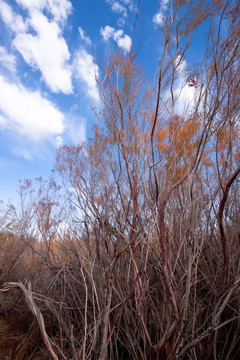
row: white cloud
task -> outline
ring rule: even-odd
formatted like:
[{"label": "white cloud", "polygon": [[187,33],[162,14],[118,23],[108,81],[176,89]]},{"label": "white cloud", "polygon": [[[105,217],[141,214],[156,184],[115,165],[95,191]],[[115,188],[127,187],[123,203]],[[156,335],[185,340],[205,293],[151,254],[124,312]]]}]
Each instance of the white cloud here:
[{"label": "white cloud", "polygon": [[36,9],[43,9],[46,5],[47,0],[16,0],[17,3],[22,6],[29,10]]},{"label": "white cloud", "polygon": [[154,15],[152,20],[154,24],[159,26],[163,26],[164,22],[164,12],[167,8],[167,6],[169,2],[169,0],[162,0],[161,5],[161,10]]},{"label": "white cloud", "polygon": [[129,5],[129,10],[132,12],[137,12],[138,6],[136,4],[135,5],[133,1],[130,1],[128,7]]},{"label": "white cloud", "polygon": [[[49,10],[50,10],[54,17],[55,21],[65,21],[72,10],[72,5],[70,1],[66,0],[49,0],[47,1]],[[35,0],[31,0],[33,1]]]},{"label": "white cloud", "polygon": [[11,73],[15,73],[16,71],[16,59],[14,55],[9,53],[8,52],[4,47],[0,46],[0,64],[10,71]]},{"label": "white cloud", "polygon": [[80,37],[82,40],[86,42],[86,44],[91,45],[91,39],[87,36],[86,35],[84,30],[80,27],[78,28],[80,36]]},{"label": "white cloud", "polygon": [[169,0],[162,0],[161,5],[164,10],[166,9],[169,2]]},{"label": "white cloud", "polygon": [[134,0],[118,0],[120,1],[112,0],[105,0],[106,3],[110,4],[111,8],[112,11],[116,13],[122,14],[124,17],[128,17],[127,16],[128,9],[131,12],[136,12],[137,8],[137,6]]},{"label": "white cloud", "polygon": [[187,111],[188,111],[194,106],[196,97],[198,94],[197,90],[193,87],[190,87],[182,82],[183,83],[179,83],[178,87],[176,88],[174,92],[174,96],[176,101],[176,107],[175,109],[178,114],[182,115]]},{"label": "white cloud", "polygon": [[183,59],[181,55],[177,55],[177,56],[174,60],[174,66],[175,66],[177,71],[179,74],[183,74],[186,71],[187,65],[186,61]]},{"label": "white cloud", "polygon": [[20,84],[13,84],[9,83],[0,75],[0,109],[6,121],[3,126],[7,123],[7,127],[14,130],[17,130],[20,134],[25,135],[34,140],[38,140],[60,134],[64,131],[64,116],[50,101],[45,98],[43,98],[39,92],[31,92]]},{"label": "white cloud", "polygon": [[153,23],[156,25],[162,26],[164,22],[164,16],[162,12],[160,11],[154,15],[153,18]]},{"label": "white cloud", "polygon": [[186,80],[187,62],[180,56],[182,55],[178,55],[174,61],[174,64],[176,68],[177,73],[179,77],[178,78],[176,87],[174,91],[174,96],[176,104],[175,111],[180,115],[190,110],[191,110],[195,103],[196,99],[196,98],[199,94],[199,89],[188,85]]},{"label": "white cloud", "polygon": [[114,28],[107,25],[108,26],[104,26],[106,27],[100,29],[100,33],[106,41],[112,37],[113,37],[115,30]]},{"label": "white cloud", "polygon": [[118,2],[117,1],[113,3],[111,7],[112,11],[118,13],[122,13],[124,17],[127,17],[127,11],[125,7]]},{"label": "white cloud", "polygon": [[45,9],[51,14],[56,22],[62,22],[66,20],[68,15],[71,13],[72,9],[72,5],[70,1],[66,0],[16,0],[17,3],[28,10],[30,13],[35,10],[43,11]]},{"label": "white cloud", "polygon": [[116,42],[117,42],[118,46],[124,50],[124,51],[129,52],[131,48],[132,42],[131,38],[127,35],[125,33],[124,35],[122,30],[117,30],[119,31],[116,31],[113,37]]},{"label": "white cloud", "polygon": [[[67,44],[62,35],[62,31],[60,22],[64,21],[71,10],[71,3],[67,0],[16,0],[19,4],[28,10],[29,16],[24,20],[20,15],[16,15],[8,4],[0,0],[0,14],[6,24],[15,34],[15,38],[12,44],[21,54],[28,65],[41,71],[43,79],[51,90],[56,93],[61,92],[67,94],[72,93],[71,68],[68,63],[70,56]],[[42,13],[45,8],[52,16],[54,20],[49,20],[47,16]]]},{"label": "white cloud", "polygon": [[61,92],[68,94],[72,93],[71,73],[71,69],[67,62],[69,60],[70,56],[67,45],[63,37],[61,36],[60,29],[57,23],[48,21],[50,20],[37,10],[32,12],[31,18],[29,21],[31,25],[36,32],[36,36],[29,33],[17,33],[16,37],[13,42],[13,44],[22,55],[25,61],[31,66],[37,68],[41,71],[44,80],[51,90],[56,93]]},{"label": "white cloud", "polygon": [[117,21],[118,28],[119,27],[124,27],[125,23],[125,19],[123,18],[119,18]]},{"label": "white cloud", "polygon": [[82,83],[86,85],[86,91],[89,97],[95,101],[99,101],[99,93],[98,91],[96,79],[98,78],[99,74],[99,70],[98,66],[94,63],[94,59],[92,55],[88,54],[84,49],[81,50],[75,53],[74,57],[73,68],[73,74],[75,78],[80,80]]},{"label": "white cloud", "polygon": [[4,1],[0,0],[0,14],[3,20],[9,27],[12,31],[17,32],[24,32],[27,30],[28,26],[27,22],[24,21],[22,17],[22,16],[15,14],[11,7],[6,3]]},{"label": "white cloud", "polygon": [[123,33],[123,30],[115,30],[114,28],[107,25],[105,28],[101,28],[100,30],[100,34],[102,35],[104,40],[106,41],[112,38],[116,41],[117,45],[124,50],[124,51],[129,52],[131,48],[132,42],[131,38],[127,35]]}]

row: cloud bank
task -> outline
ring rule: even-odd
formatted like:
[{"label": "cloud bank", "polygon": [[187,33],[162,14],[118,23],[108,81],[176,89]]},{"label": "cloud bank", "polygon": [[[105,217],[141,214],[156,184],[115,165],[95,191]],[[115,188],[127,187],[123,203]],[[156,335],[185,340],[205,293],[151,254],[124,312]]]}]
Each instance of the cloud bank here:
[{"label": "cloud bank", "polygon": [[[48,100],[49,91],[55,94],[76,95],[83,91],[91,101],[99,102],[99,94],[96,80],[99,75],[99,68],[95,63],[92,55],[83,48],[73,51],[72,57],[63,33],[72,10],[72,3],[67,0],[15,0],[19,7],[13,7],[7,2],[0,0],[0,16],[8,29],[10,41],[9,48],[0,45],[0,128],[16,133],[32,141],[41,141],[48,138],[54,141],[56,146],[63,144],[63,139],[70,137],[72,141],[84,139],[85,135],[85,122],[79,123],[68,120],[66,124],[66,117],[53,102]],[[48,87],[43,96],[39,89],[35,91],[28,89],[21,81],[22,71],[18,74],[18,62],[21,58],[30,68],[25,70],[25,76],[29,72],[37,80],[43,81]],[[78,26],[79,35],[84,45],[91,45],[91,40],[86,34],[84,30]]]},{"label": "cloud bank", "polygon": [[[42,75],[43,80],[52,92],[68,94],[73,93],[71,76],[72,76],[70,65],[68,63],[70,56],[67,44],[62,35],[62,25],[66,19],[71,9],[71,3],[66,0],[42,0],[38,1],[34,0],[17,0],[15,1],[29,13],[24,20],[21,15],[15,14],[12,8],[4,1],[0,0],[0,14],[3,20],[10,30],[12,30],[15,36],[12,45],[22,56],[27,64],[31,67],[40,71]],[[51,21],[42,11],[46,10],[52,18]]]}]

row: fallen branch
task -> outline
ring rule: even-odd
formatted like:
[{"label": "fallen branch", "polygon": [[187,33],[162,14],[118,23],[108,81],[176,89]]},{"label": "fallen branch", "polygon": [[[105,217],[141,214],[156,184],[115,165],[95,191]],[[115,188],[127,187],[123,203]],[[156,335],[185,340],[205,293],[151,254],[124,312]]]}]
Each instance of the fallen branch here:
[{"label": "fallen branch", "polygon": [[20,282],[9,282],[4,284],[2,289],[0,289],[0,292],[4,292],[8,291],[12,288],[16,288],[16,287],[20,288],[23,292],[25,296],[25,299],[27,303],[29,308],[36,320],[38,324],[43,341],[50,355],[52,360],[58,360],[58,357],[52,348],[50,340],[46,332],[44,320],[42,314],[34,301],[31,289],[31,285],[32,284],[28,283],[28,289]]}]

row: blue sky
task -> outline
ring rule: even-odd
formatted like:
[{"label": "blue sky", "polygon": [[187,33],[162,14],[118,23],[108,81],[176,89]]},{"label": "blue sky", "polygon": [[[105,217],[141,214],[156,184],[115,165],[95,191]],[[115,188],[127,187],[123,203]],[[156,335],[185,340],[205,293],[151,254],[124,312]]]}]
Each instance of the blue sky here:
[{"label": "blue sky", "polygon": [[[56,149],[63,144],[75,144],[83,142],[90,136],[92,125],[96,122],[91,107],[99,107],[100,103],[95,77],[101,77],[100,59],[109,54],[115,48],[121,48],[126,54],[132,46],[131,32],[136,14],[138,0],[0,0],[0,173],[0,199],[7,201],[15,198],[19,179],[40,177],[48,177],[54,167]],[[162,15],[158,0],[149,0],[142,3],[140,16],[141,20],[140,34],[142,42],[139,55],[139,59],[146,69],[147,76],[154,76],[161,53],[159,34],[161,30]],[[138,31],[137,29],[135,47],[139,44]],[[183,97],[189,97],[190,88],[186,88],[186,93]],[[168,7],[169,0],[163,0],[163,6]],[[195,50],[192,54],[194,59],[197,55]],[[186,66],[185,61],[182,66]]]}]

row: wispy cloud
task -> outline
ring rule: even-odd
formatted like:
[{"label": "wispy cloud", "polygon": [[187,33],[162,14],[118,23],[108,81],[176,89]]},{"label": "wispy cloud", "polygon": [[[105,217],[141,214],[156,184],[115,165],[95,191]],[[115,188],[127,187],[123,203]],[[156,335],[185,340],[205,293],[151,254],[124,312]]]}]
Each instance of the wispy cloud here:
[{"label": "wispy cloud", "polygon": [[93,56],[89,54],[86,50],[82,49],[81,49],[74,54],[73,68],[73,73],[76,79],[80,81],[85,87],[86,85],[86,91],[88,95],[91,99],[95,101],[99,101],[99,93],[98,91],[96,79],[98,78],[99,74],[99,69],[97,65],[95,64]]},{"label": "wispy cloud", "polygon": [[132,40],[131,39],[128,35],[124,34],[123,30],[116,30],[112,27],[107,25],[103,28],[100,29],[100,33],[105,41],[110,40],[108,39],[113,38],[116,42],[118,46],[118,47],[122,48],[125,52],[129,52],[131,48],[132,44]]},{"label": "wispy cloud", "polygon": [[86,119],[83,117],[78,115],[78,116],[72,114],[68,114],[68,126],[66,130],[66,135],[70,141],[74,144],[81,144],[85,142],[86,140]]},{"label": "wispy cloud", "polygon": [[20,84],[15,84],[7,82],[1,75],[0,77],[0,110],[2,113],[2,117],[3,121],[0,121],[0,126],[13,130],[17,130],[19,134],[25,135],[31,139],[38,140],[61,134],[64,129],[64,115],[50,101],[45,98],[38,92],[31,92]]},{"label": "wispy cloud", "polygon": [[125,17],[127,17],[127,11],[126,7],[125,7],[121,4],[119,2],[115,1],[115,3],[114,1],[111,7],[112,11],[118,13],[122,14]]},{"label": "wispy cloud", "polygon": [[27,31],[28,26],[27,22],[25,22],[22,16],[15,13],[9,5],[5,2],[1,0],[0,1],[0,15],[5,23],[7,24],[12,31],[17,32],[23,32]]},{"label": "wispy cloud", "polygon": [[117,0],[119,1],[113,0],[105,0],[105,2],[109,4],[111,6],[111,10],[116,14],[119,14],[120,17],[118,18],[117,23],[119,27],[123,27],[124,26],[129,13],[134,12],[136,12],[137,8],[136,2],[133,0]]},{"label": "wispy cloud", "polygon": [[90,38],[86,35],[84,30],[80,27],[78,28],[80,37],[87,45],[91,45],[91,43],[92,43]]},{"label": "wispy cloud", "polygon": [[117,21],[117,26],[121,28],[124,27],[126,21],[125,20],[123,17],[120,17]]},{"label": "wispy cloud", "polygon": [[154,15],[152,20],[154,24],[159,26],[163,26],[164,22],[164,12],[167,8],[167,6],[169,2],[169,0],[162,0],[161,3],[161,9]]},{"label": "wispy cloud", "polygon": [[0,47],[0,63],[4,68],[8,69],[11,73],[15,73],[16,71],[16,60],[15,56],[7,51],[7,49],[1,46]]},{"label": "wispy cloud", "polygon": [[105,0],[107,4],[108,3],[110,5],[113,12],[122,13],[126,14],[127,17],[127,10],[131,11],[136,11],[137,6],[136,5],[134,0],[117,0],[119,1],[113,0]]},{"label": "wispy cloud", "polygon": [[162,12],[163,11],[160,11],[154,15],[153,18],[153,23],[156,25],[162,26],[164,22],[164,16]]},{"label": "wispy cloud", "polygon": [[63,140],[62,136],[58,135],[57,137],[56,135],[55,142],[57,148],[58,148],[62,146],[63,144]]},{"label": "wispy cloud", "polygon": [[26,9],[30,12],[38,10],[38,11],[42,11],[45,9],[52,15],[55,22],[63,22],[65,21],[72,10],[72,6],[71,1],[67,0],[16,0],[17,3]]},{"label": "wispy cloud", "polygon": [[128,8],[128,9],[133,12],[135,12],[137,9],[137,4],[138,2],[134,0],[120,0],[120,2],[129,7]]}]

